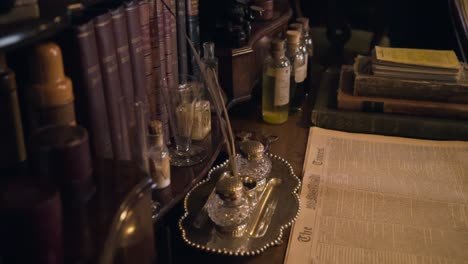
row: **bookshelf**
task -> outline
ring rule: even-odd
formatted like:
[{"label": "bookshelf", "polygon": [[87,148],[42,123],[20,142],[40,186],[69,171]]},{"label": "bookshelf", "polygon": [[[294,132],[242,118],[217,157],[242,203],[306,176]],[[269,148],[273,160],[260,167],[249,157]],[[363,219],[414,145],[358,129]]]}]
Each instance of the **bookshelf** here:
[{"label": "bookshelf", "polygon": [[[223,141],[217,121],[212,117],[212,130],[210,135],[201,142],[194,143],[203,145],[209,154],[205,161],[192,167],[184,168],[171,168],[172,183],[168,188],[156,191],[150,191],[151,182],[148,176],[133,162],[97,158],[93,159],[93,177],[96,189],[89,201],[81,202],[72,209],[77,209],[73,228],[69,229],[64,237],[64,246],[67,255],[67,248],[73,247],[78,260],[85,260],[91,263],[109,263],[114,253],[121,254],[116,251],[122,239],[122,229],[125,223],[121,218],[123,214],[147,202],[146,196],[152,196],[158,204],[156,213],[153,217],[151,224],[156,224],[177,205],[182,201],[188,191],[207,174],[221,151]],[[40,17],[22,22],[5,25],[0,25],[0,52],[6,53],[8,66],[15,72],[21,115],[26,142],[32,133],[28,124],[28,110],[30,102],[27,93],[31,89],[28,59],[36,45],[48,40],[54,40],[62,50],[66,77],[70,78],[74,86],[76,112],[89,113],[88,108],[82,106],[78,107],[76,102],[84,98],[77,93],[83,93],[84,87],[84,82],[75,76],[82,69],[73,60],[76,54],[81,55],[74,43],[76,22],[84,19],[88,21],[93,20],[103,12],[96,12],[103,6],[117,7],[127,2],[122,0],[84,0],[80,1],[66,0],[38,0],[41,12]],[[85,126],[80,121],[77,113],[77,124]],[[150,208],[146,207],[146,214],[152,213]],[[20,175],[27,174],[25,168]],[[4,182],[0,178],[0,185]],[[161,59],[158,55],[156,60]],[[89,133],[91,137],[95,135]]]}]

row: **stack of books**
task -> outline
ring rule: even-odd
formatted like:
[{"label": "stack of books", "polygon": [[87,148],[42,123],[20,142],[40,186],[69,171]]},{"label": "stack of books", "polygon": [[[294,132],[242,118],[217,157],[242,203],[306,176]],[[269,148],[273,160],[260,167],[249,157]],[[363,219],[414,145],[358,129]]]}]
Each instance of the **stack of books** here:
[{"label": "stack of books", "polygon": [[335,73],[337,81],[336,86],[330,81],[319,92],[315,108],[312,114],[312,121],[314,125],[325,128],[356,132],[435,139],[468,139],[468,126],[466,121],[468,117],[468,74],[466,66],[459,62],[453,51],[443,51],[376,47],[372,56],[357,56],[354,65],[344,65],[339,73]]}]

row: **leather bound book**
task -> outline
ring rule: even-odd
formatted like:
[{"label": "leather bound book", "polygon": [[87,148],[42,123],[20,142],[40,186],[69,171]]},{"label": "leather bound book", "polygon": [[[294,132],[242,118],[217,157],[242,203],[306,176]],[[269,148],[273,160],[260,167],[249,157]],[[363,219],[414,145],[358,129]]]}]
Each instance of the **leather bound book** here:
[{"label": "leather bound book", "polygon": [[135,102],[142,102],[146,105],[147,103],[145,90],[146,86],[145,70],[143,48],[142,36],[141,27],[139,16],[140,16],[138,3],[135,0],[130,2],[126,3],[125,7],[127,22],[127,29],[130,48],[130,56],[132,64],[132,68],[134,85],[134,98]]},{"label": "leather bound book", "polygon": [[121,129],[126,127],[121,124],[119,102],[121,95],[119,72],[115,43],[112,27],[112,19],[110,14],[106,13],[94,18],[94,24],[96,33],[97,45],[98,49],[105,94],[107,111],[109,119],[109,124],[112,146],[113,147],[114,159],[121,160],[129,160],[130,156],[128,132],[124,135]]},{"label": "leather bound book", "polygon": [[[199,19],[199,0],[186,0],[186,13],[187,33],[193,45],[198,53],[200,53],[200,42]],[[195,57],[190,48],[187,50],[189,65],[189,70],[192,75],[198,77],[200,76],[200,70],[195,58]]]},{"label": "leather bound book", "polygon": [[188,74],[187,55],[186,29],[186,7],[185,0],[176,0],[177,20],[177,35],[178,57],[178,66],[179,74],[184,75]]},{"label": "leather bound book", "polygon": [[161,93],[163,88],[167,87],[166,54],[166,40],[167,32],[165,29],[165,10],[166,8],[162,1],[164,0],[156,0],[156,14],[155,21],[156,25],[153,27],[157,29],[158,42],[159,44],[158,54],[157,54],[160,65],[159,69],[160,75],[160,88],[158,102],[160,103],[161,107],[161,120],[163,124],[164,134],[166,137],[164,142],[169,142],[169,127],[168,114],[164,100],[164,98]]},{"label": "leather bound book", "polygon": [[139,3],[140,20],[142,36],[143,52],[145,68],[146,87],[145,90],[148,103],[149,115],[149,119],[152,120],[156,118],[156,101],[155,84],[153,74],[153,68],[152,55],[150,33],[150,5],[148,1],[145,0],[140,2]]},{"label": "leather bound book", "polygon": [[424,116],[444,118],[468,119],[468,105],[464,104],[451,103],[401,99],[379,97],[357,96],[353,95],[353,86],[355,77],[353,67],[350,65],[342,65],[337,101],[337,109],[367,112],[377,112],[397,114],[403,114],[419,116]]},{"label": "leather bound book", "polygon": [[125,104],[121,108],[125,111],[127,123],[129,128],[134,128],[135,124],[135,115],[133,106],[134,98],[134,91],[132,70],[132,66],[130,56],[128,38],[126,17],[123,7],[119,7],[111,12],[114,36],[115,40],[117,55],[117,59],[119,64],[120,82],[122,99],[121,103]]},{"label": "leather bound book", "polygon": [[172,12],[170,13],[169,14],[171,22],[170,26],[172,43],[173,43],[172,48],[172,52],[173,56],[172,60],[173,68],[173,76],[176,78],[178,75],[178,57],[177,34],[177,22],[176,18],[177,14],[177,9],[176,0],[169,0],[170,6]]},{"label": "leather bound book", "polygon": [[96,39],[93,22],[91,21],[75,27],[78,50],[79,54],[81,77],[84,96],[88,114],[89,131],[93,148],[94,155],[99,158],[113,158],[113,155],[107,111],[103,85],[96,42]]}]

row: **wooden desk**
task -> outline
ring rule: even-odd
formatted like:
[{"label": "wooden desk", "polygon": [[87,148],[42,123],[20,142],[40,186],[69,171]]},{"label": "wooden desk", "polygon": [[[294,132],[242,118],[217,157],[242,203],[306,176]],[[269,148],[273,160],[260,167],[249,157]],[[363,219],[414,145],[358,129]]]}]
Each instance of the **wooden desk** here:
[{"label": "wooden desk", "polygon": [[[271,144],[270,152],[280,156],[289,161],[293,168],[296,175],[302,178],[302,170],[307,143],[308,132],[310,125],[310,115],[314,98],[314,88],[319,85],[321,68],[313,69],[309,76],[316,76],[311,84],[311,95],[307,99],[305,107],[303,112],[294,116],[290,116],[287,122],[281,125],[270,125],[263,122],[261,118],[261,108],[258,100],[253,100],[250,102],[236,106],[229,111],[234,132],[243,131],[253,132],[257,135],[267,135],[267,134],[279,136],[279,140]],[[249,257],[231,257],[212,254],[203,252],[192,248],[186,245],[180,238],[180,232],[177,228],[177,223],[182,211],[172,214],[173,219],[167,221],[172,226],[171,230],[172,248],[173,255],[172,263],[217,263],[228,264],[233,263],[278,264],[283,263],[287,247],[289,237],[290,229],[285,230],[283,238],[284,244],[269,249],[257,256]]]}]

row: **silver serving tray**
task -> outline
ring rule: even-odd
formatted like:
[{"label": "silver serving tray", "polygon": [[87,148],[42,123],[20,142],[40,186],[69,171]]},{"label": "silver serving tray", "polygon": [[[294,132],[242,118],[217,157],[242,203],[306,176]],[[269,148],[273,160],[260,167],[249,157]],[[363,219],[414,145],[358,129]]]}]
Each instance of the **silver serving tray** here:
[{"label": "silver serving tray", "polygon": [[282,243],[283,230],[291,225],[296,219],[300,210],[300,201],[297,193],[300,186],[300,179],[295,175],[291,166],[286,160],[275,155],[268,153],[272,163],[272,170],[266,182],[270,181],[281,184],[276,184],[265,198],[266,199],[262,206],[257,205],[255,210],[261,217],[260,221],[254,219],[250,226],[257,230],[254,234],[250,232],[245,232],[244,236],[239,238],[234,238],[221,235],[215,230],[214,225],[209,219],[200,226],[195,227],[194,223],[212,191],[220,175],[227,170],[228,161],[225,162],[211,169],[208,174],[207,178],[196,185],[187,195],[184,201],[185,212],[179,221],[179,227],[181,231],[183,239],[187,244],[198,249],[209,252],[233,256],[250,256],[259,254],[268,248]]}]

